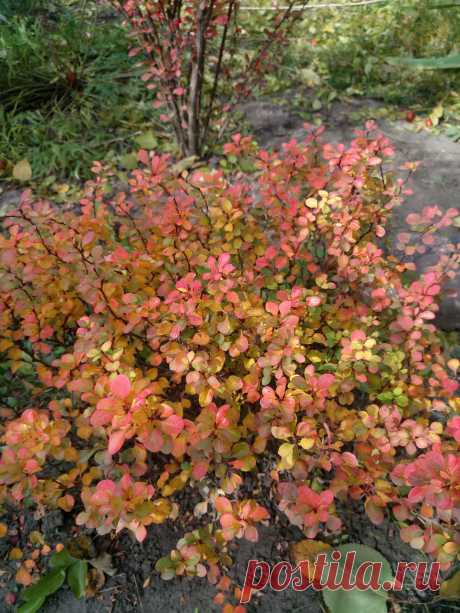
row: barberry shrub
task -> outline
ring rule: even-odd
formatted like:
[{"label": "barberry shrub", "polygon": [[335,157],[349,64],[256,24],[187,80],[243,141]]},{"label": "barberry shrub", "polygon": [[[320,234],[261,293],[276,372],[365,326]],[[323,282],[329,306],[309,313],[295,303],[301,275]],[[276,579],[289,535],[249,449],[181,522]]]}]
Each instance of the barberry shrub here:
[{"label": "barberry shrub", "polygon": [[252,92],[272,66],[273,53],[285,40],[290,27],[300,14],[292,10],[296,2],[292,0],[268,19],[257,43],[243,39],[244,27],[239,17],[239,0],[110,0],[115,8],[123,15],[135,42],[131,52],[132,56],[139,56],[145,69],[142,79],[155,95],[155,106],[163,110],[162,119],[171,123],[182,156],[200,156],[212,150],[227,125],[228,112],[234,104]]},{"label": "barberry shrub", "polygon": [[[179,173],[168,156],[139,151],[139,168],[131,173],[127,190],[113,193],[114,173],[97,163],[81,203],[65,210],[23,192],[20,207],[4,220],[6,231],[0,238],[1,353],[13,373],[32,368],[36,378],[29,405],[4,423],[0,469],[1,499],[6,502],[61,509],[75,516],[76,524],[103,534],[129,529],[140,542],[163,521],[182,521],[188,492],[194,491],[196,518],[170,555],[156,565],[165,578],[184,574],[206,576],[216,582],[222,567],[231,563],[226,550],[231,539],[258,540],[257,524],[274,520],[265,495],[272,492],[280,510],[310,538],[334,539],[341,529],[340,509],[352,500],[378,525],[387,517],[400,524],[402,539],[449,565],[460,551],[460,434],[454,365],[443,352],[443,342],[434,324],[442,282],[458,268],[458,248],[416,279],[410,265],[384,253],[385,224],[405,193],[404,183],[386,176],[381,166],[392,153],[392,145],[369,124],[348,147],[320,144],[319,130],[308,132],[304,142],[290,141],[278,152],[260,151],[250,139],[237,136],[224,148],[235,171],[201,169]],[[446,228],[458,213],[430,207],[413,221],[425,240],[433,227]],[[237,170],[238,159],[255,169],[249,176]],[[257,483],[261,473],[272,481],[269,490]],[[404,250],[411,241],[400,238]]]}]

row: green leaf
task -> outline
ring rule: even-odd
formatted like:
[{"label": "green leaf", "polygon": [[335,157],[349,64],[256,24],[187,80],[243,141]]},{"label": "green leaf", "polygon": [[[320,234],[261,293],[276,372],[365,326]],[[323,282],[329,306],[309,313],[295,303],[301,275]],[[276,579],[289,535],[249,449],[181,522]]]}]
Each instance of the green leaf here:
[{"label": "green leaf", "polygon": [[41,598],[45,599],[49,595],[57,591],[63,585],[65,578],[65,570],[61,568],[52,571],[43,576],[37,583],[30,587],[25,589],[21,594],[21,598],[29,602],[37,600]]},{"label": "green leaf", "polygon": [[87,580],[88,568],[88,564],[86,560],[78,560],[68,569],[67,576],[67,581],[73,593],[78,600],[83,597],[85,593],[86,584]]},{"label": "green leaf", "polygon": [[122,166],[128,170],[132,170],[136,168],[138,165],[138,158],[136,153],[129,153],[122,155],[120,158],[120,162]]},{"label": "green leaf", "polygon": [[161,572],[165,570],[170,569],[174,567],[174,565],[172,561],[169,557],[170,556],[166,556],[161,558],[156,562],[155,566],[155,570]]},{"label": "green leaf", "polygon": [[426,58],[398,57],[392,57],[386,58],[386,62],[395,66],[406,66],[416,68],[433,70],[460,69],[460,53],[440,57]]},{"label": "green leaf", "polygon": [[158,146],[158,142],[152,131],[150,130],[138,136],[134,140],[141,148],[149,150],[153,149]]},{"label": "green leaf", "polygon": [[[332,591],[325,588],[323,592],[323,598],[331,613],[355,613],[362,610],[368,613],[387,613],[387,606],[386,601],[388,594],[383,590],[374,590],[370,588],[363,590],[353,589],[349,591],[339,589]],[[393,581],[392,571],[389,562],[377,551],[367,546],[359,544],[346,544],[333,549],[327,556],[328,563],[332,561],[331,555],[332,551],[339,551],[342,555],[339,564],[339,570],[337,576],[337,581],[341,579],[343,572],[347,553],[355,552],[355,559],[350,575],[350,581],[354,581],[359,566],[367,562],[373,563],[377,562],[382,564],[379,580],[380,584]],[[364,575],[364,581],[369,581],[371,574],[371,568]]]},{"label": "green leaf", "polygon": [[385,403],[391,402],[393,399],[393,394],[391,391],[387,391],[381,393],[377,396],[379,400]]},{"label": "green leaf", "polygon": [[29,601],[20,606],[18,610],[18,613],[36,613],[44,603],[45,601],[45,597],[40,598],[35,600]]},{"label": "green leaf", "polygon": [[60,552],[56,553],[51,557],[50,562],[50,567],[53,569],[58,569],[62,568],[64,569],[68,567],[77,560],[65,549]]}]

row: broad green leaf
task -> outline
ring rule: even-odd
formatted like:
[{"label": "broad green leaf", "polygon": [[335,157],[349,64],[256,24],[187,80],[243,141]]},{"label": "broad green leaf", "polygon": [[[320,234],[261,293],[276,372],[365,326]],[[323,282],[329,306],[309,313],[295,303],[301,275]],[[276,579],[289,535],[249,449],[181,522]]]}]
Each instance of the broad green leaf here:
[{"label": "broad green leaf", "polygon": [[14,178],[18,180],[23,182],[30,181],[32,177],[32,169],[30,163],[25,159],[18,162],[13,168],[12,174]]},{"label": "broad green leaf", "polygon": [[78,600],[83,597],[85,593],[86,584],[87,580],[88,569],[88,565],[87,561],[83,560],[79,560],[71,565],[67,573],[67,581],[73,593]]},{"label": "broad green leaf", "polygon": [[395,66],[406,66],[416,68],[432,70],[459,69],[460,67],[460,53],[440,57],[426,58],[398,57],[390,57],[386,59],[386,62]]},{"label": "broad green leaf", "polygon": [[50,562],[50,567],[53,569],[67,568],[77,560],[72,555],[65,549],[60,552],[56,553],[51,557]]},{"label": "broad green leaf", "polygon": [[151,150],[158,146],[158,142],[152,131],[150,130],[138,136],[134,139],[139,146],[143,149]]},{"label": "broad green leaf", "polygon": [[21,594],[22,599],[28,601],[28,602],[37,600],[41,598],[45,599],[49,595],[57,591],[62,585],[65,579],[65,570],[61,568],[52,571],[43,576],[36,584],[25,589]]},{"label": "broad green leaf", "polygon": [[[381,589],[377,591],[371,589],[363,590],[353,589],[349,591],[339,589],[332,591],[326,588],[322,591],[324,600],[331,613],[355,613],[362,610],[368,613],[387,613],[387,592]],[[377,562],[382,564],[379,580],[380,584],[393,581],[392,571],[389,562],[377,551],[367,546],[359,544],[346,544],[333,549],[332,551],[339,551],[342,555],[336,580],[340,581],[343,573],[347,553],[355,552],[356,556],[349,580],[354,581],[359,566],[367,562],[373,563]],[[364,579],[368,581],[372,575],[370,567],[364,575]],[[332,561],[330,552],[327,557],[328,563]]]},{"label": "broad green leaf", "polygon": [[29,601],[20,606],[18,610],[18,613],[36,613],[41,607],[44,603],[45,601],[45,597]]}]

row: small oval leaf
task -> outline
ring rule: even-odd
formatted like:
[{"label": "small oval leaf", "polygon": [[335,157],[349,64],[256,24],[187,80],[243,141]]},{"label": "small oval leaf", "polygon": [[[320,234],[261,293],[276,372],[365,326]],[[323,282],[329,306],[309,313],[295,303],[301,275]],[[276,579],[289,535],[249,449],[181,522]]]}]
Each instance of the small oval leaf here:
[{"label": "small oval leaf", "polygon": [[23,182],[30,181],[32,177],[32,169],[30,163],[25,159],[18,162],[14,167],[12,173],[13,177],[19,181]]}]

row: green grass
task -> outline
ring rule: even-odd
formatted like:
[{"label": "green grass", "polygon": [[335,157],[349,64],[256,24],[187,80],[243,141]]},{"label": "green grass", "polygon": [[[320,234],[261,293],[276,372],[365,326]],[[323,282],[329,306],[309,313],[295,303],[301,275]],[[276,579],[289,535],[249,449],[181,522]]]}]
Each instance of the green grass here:
[{"label": "green grass", "polygon": [[[0,19],[7,20],[17,16],[29,16],[41,11],[42,11],[45,6],[45,2],[42,0],[0,0]],[[53,3],[47,2],[48,6]]]},{"label": "green grass", "polygon": [[428,57],[445,55],[453,50],[455,42],[460,39],[460,11],[432,10],[434,0],[390,0],[387,4],[349,11],[341,10],[340,14],[322,15],[322,28],[319,16],[317,25],[318,43],[315,48],[314,60],[330,86],[338,90],[379,98],[389,103],[401,105],[434,105],[460,85],[459,71],[421,71],[408,68],[396,68],[386,63],[386,58],[394,56]]},{"label": "green grass", "polygon": [[[273,92],[309,85],[314,90],[309,102],[319,98],[324,102],[332,97],[353,96],[364,96],[379,99],[386,105],[428,113],[439,103],[443,103],[447,111],[458,117],[458,93],[460,89],[460,70],[420,70],[404,67],[395,68],[387,63],[386,58],[398,56],[427,57],[445,56],[460,49],[460,7],[441,10],[432,7],[442,0],[389,0],[384,4],[344,9],[308,10],[300,14],[286,47],[276,75],[271,75],[269,81]],[[248,15],[248,41],[261,29],[265,14],[257,13]],[[259,4],[264,4],[267,0],[259,0]],[[312,0],[311,5],[322,1]]]},{"label": "green grass", "polygon": [[151,102],[151,96],[139,78],[139,69],[134,60],[128,58],[129,40],[126,31],[119,21],[109,14],[102,15],[95,10],[86,10],[80,2],[76,7],[62,6],[60,11],[50,14],[43,10],[34,15],[13,16],[0,24],[0,157],[6,169],[0,179],[9,180],[12,166],[21,159],[27,159],[32,166],[34,181],[89,178],[92,161],[108,159],[133,147],[133,138],[154,125],[157,120]]}]

